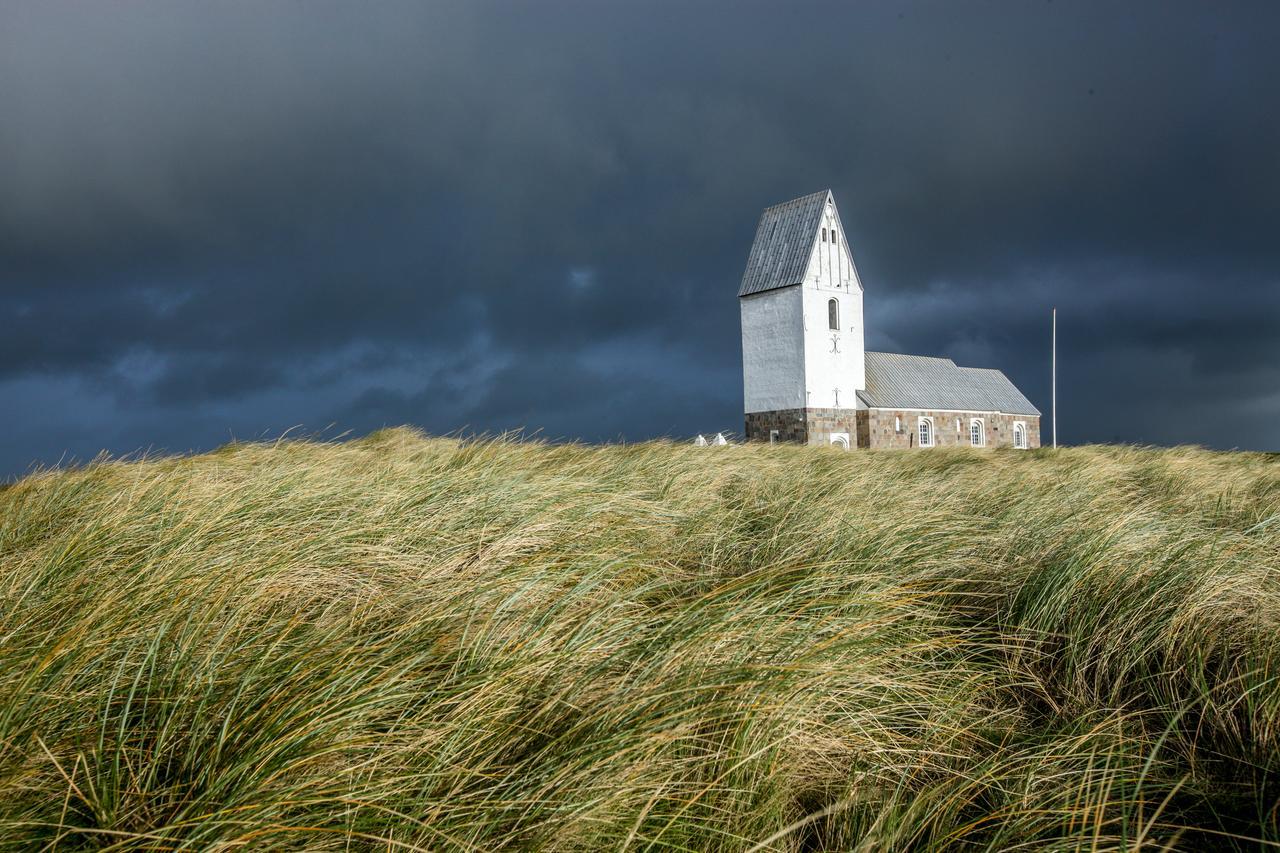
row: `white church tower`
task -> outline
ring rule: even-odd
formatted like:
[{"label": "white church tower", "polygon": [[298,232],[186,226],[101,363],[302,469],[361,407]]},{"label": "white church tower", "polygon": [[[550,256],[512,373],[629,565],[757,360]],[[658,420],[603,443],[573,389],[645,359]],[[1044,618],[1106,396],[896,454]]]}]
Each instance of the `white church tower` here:
[{"label": "white church tower", "polygon": [[856,446],[857,392],[865,389],[865,365],[862,288],[831,191],[826,190],[767,208],[762,214],[739,290],[744,372],[744,396],[747,439]]}]

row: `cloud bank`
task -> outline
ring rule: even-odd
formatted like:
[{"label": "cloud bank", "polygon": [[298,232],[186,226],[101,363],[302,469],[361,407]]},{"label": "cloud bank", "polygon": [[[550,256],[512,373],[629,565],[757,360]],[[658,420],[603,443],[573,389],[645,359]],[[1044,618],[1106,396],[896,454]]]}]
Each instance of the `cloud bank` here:
[{"label": "cloud bank", "polygon": [[201,448],[296,427],[333,434],[409,422],[436,432],[525,428],[553,437],[607,440],[740,428],[741,389],[736,288],[761,207],[832,186],[867,289],[868,345],[1002,368],[1047,413],[1049,307],[1060,308],[1060,436],[1067,441],[1132,441],[1278,449],[1280,431],[1280,112],[1274,109],[1280,57],[1269,45],[1280,19],[1274,4],[860,4],[466,4],[125,4],[106,9],[58,4],[0,6],[0,400],[10,415],[0,472],[110,450]]}]

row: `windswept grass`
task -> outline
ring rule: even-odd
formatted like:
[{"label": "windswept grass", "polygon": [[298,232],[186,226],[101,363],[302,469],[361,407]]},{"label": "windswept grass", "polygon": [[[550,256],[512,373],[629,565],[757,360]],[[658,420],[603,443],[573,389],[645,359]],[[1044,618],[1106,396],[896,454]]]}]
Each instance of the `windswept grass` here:
[{"label": "windswept grass", "polygon": [[92,464],[80,470],[35,474],[0,492],[0,848],[291,849],[783,850],[1250,849],[1280,841],[1280,460],[1262,455],[1097,447],[1050,451],[836,453],[802,448],[639,446],[592,447],[428,439],[405,429],[342,444],[233,445],[206,456]]}]

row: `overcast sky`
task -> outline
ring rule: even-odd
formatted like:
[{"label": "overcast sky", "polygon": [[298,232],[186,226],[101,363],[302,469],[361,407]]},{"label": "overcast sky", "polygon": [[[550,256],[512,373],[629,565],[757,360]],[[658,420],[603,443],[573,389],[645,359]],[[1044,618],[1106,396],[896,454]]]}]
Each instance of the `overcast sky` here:
[{"label": "overcast sky", "polygon": [[182,452],[299,429],[329,435],[411,423],[434,433],[522,428],[593,441],[742,429],[737,287],[761,208],[826,186],[833,189],[865,287],[868,348],[949,357],[965,365],[1001,368],[1048,414],[1050,306],[1059,306],[1059,438],[1280,450],[1280,3],[624,3],[44,3],[0,4],[0,477],[66,459],[151,448]]}]

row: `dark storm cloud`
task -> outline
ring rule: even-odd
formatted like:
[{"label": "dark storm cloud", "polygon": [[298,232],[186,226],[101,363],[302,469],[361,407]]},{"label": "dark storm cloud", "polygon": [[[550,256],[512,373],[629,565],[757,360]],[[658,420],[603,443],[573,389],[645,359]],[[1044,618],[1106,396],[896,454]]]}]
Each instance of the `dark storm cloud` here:
[{"label": "dark storm cloud", "polygon": [[1269,448],[1279,445],[1280,209],[1280,59],[1269,43],[1280,18],[1273,5],[955,4],[772,5],[760,4],[137,4],[102,8],[48,3],[0,6],[0,391],[11,425],[0,468],[152,445],[180,450],[292,428],[359,430],[408,421],[438,431],[524,427],[555,437],[634,438],[738,427],[741,400],[735,287],[761,206],[831,185],[867,286],[868,344],[1003,368],[1047,411],[1047,308],[1060,307],[1063,366],[1061,435],[1068,440],[1186,441]]}]

